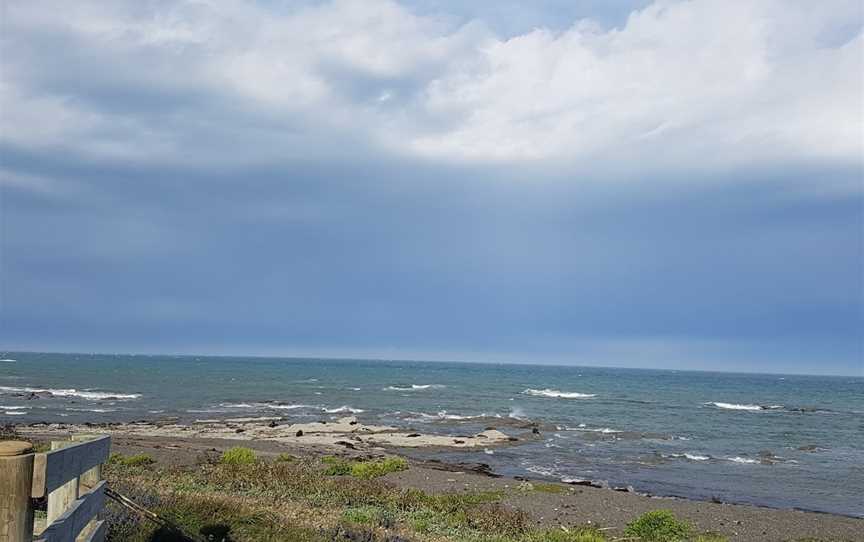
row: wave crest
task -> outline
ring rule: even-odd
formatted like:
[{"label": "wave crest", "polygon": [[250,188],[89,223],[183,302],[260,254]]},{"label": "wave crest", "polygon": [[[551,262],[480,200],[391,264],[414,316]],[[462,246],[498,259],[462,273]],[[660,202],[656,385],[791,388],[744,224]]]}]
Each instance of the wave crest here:
[{"label": "wave crest", "polygon": [[596,396],[596,394],[587,394],[575,392],[564,392],[547,388],[542,390],[529,388],[521,392],[526,395],[554,398],[566,398],[571,399],[592,398]]},{"label": "wave crest", "polygon": [[46,393],[56,397],[77,397],[89,400],[102,400],[113,399],[117,400],[130,399],[138,399],[143,396],[140,394],[129,394],[110,392],[84,391],[73,389],[36,388],[24,387],[18,387],[0,386],[0,393]]}]

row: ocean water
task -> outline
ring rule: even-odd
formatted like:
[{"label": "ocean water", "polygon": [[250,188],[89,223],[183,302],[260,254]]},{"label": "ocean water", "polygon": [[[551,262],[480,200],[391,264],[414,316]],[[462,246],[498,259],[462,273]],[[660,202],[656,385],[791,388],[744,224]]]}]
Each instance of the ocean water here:
[{"label": "ocean water", "polygon": [[535,423],[541,435],[518,446],[455,452],[408,451],[409,455],[488,464],[498,473],[556,480],[591,480],[654,494],[803,509],[864,517],[864,378],[766,375],[574,367],[391,361],[10,353],[0,362],[0,423],[129,421],[174,416],[186,420],[279,415],[300,422],[354,414],[365,423],[392,424],[425,432],[460,435],[493,426],[511,434],[527,433]]}]

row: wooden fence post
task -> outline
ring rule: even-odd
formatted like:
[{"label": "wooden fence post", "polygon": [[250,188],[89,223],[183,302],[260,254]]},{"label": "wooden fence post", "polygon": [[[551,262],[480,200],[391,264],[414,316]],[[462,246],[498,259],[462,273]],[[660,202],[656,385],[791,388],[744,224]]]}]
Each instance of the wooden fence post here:
[{"label": "wooden fence post", "polygon": [[33,508],[31,498],[34,456],[31,452],[33,447],[29,442],[17,441],[1,441],[0,446],[0,542],[30,542],[33,534]]},{"label": "wooden fence post", "polygon": [[[47,507],[47,520],[46,525],[50,525],[58,518],[78,499],[78,478],[75,477],[48,494]],[[51,441],[51,450],[57,450],[71,445],[72,441]]]}]

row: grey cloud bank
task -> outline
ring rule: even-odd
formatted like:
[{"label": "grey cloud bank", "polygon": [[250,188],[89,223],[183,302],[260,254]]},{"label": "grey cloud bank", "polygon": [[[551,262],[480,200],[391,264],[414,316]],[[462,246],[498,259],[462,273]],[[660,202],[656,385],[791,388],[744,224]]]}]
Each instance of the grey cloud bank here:
[{"label": "grey cloud bank", "polygon": [[40,3],[9,4],[4,18],[2,83],[0,87],[2,220],[2,348],[258,353],[462,357],[470,359],[862,374],[864,317],[862,246],[862,13],[858,3],[756,2],[679,2],[590,4],[565,14],[555,2],[538,4],[534,16],[541,28],[517,28],[499,13],[444,4],[340,1],[315,3],[191,2]]}]

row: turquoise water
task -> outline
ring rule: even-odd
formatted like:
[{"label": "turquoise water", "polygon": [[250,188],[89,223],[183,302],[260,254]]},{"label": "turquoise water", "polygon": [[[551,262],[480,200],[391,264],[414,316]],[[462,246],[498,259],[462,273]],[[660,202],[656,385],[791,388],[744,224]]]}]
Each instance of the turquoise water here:
[{"label": "turquoise water", "polygon": [[353,411],[363,422],[394,424],[423,431],[458,435],[494,426],[513,434],[525,433],[528,422],[536,423],[541,435],[535,440],[515,447],[461,452],[408,452],[450,460],[488,463],[499,473],[563,480],[592,480],[651,493],[822,511],[864,517],[864,378],[766,375],[573,367],[385,361],[8,353],[0,363],[0,423],[73,422],[107,422],[177,416],[184,420],[279,415],[300,421],[342,416]]}]

